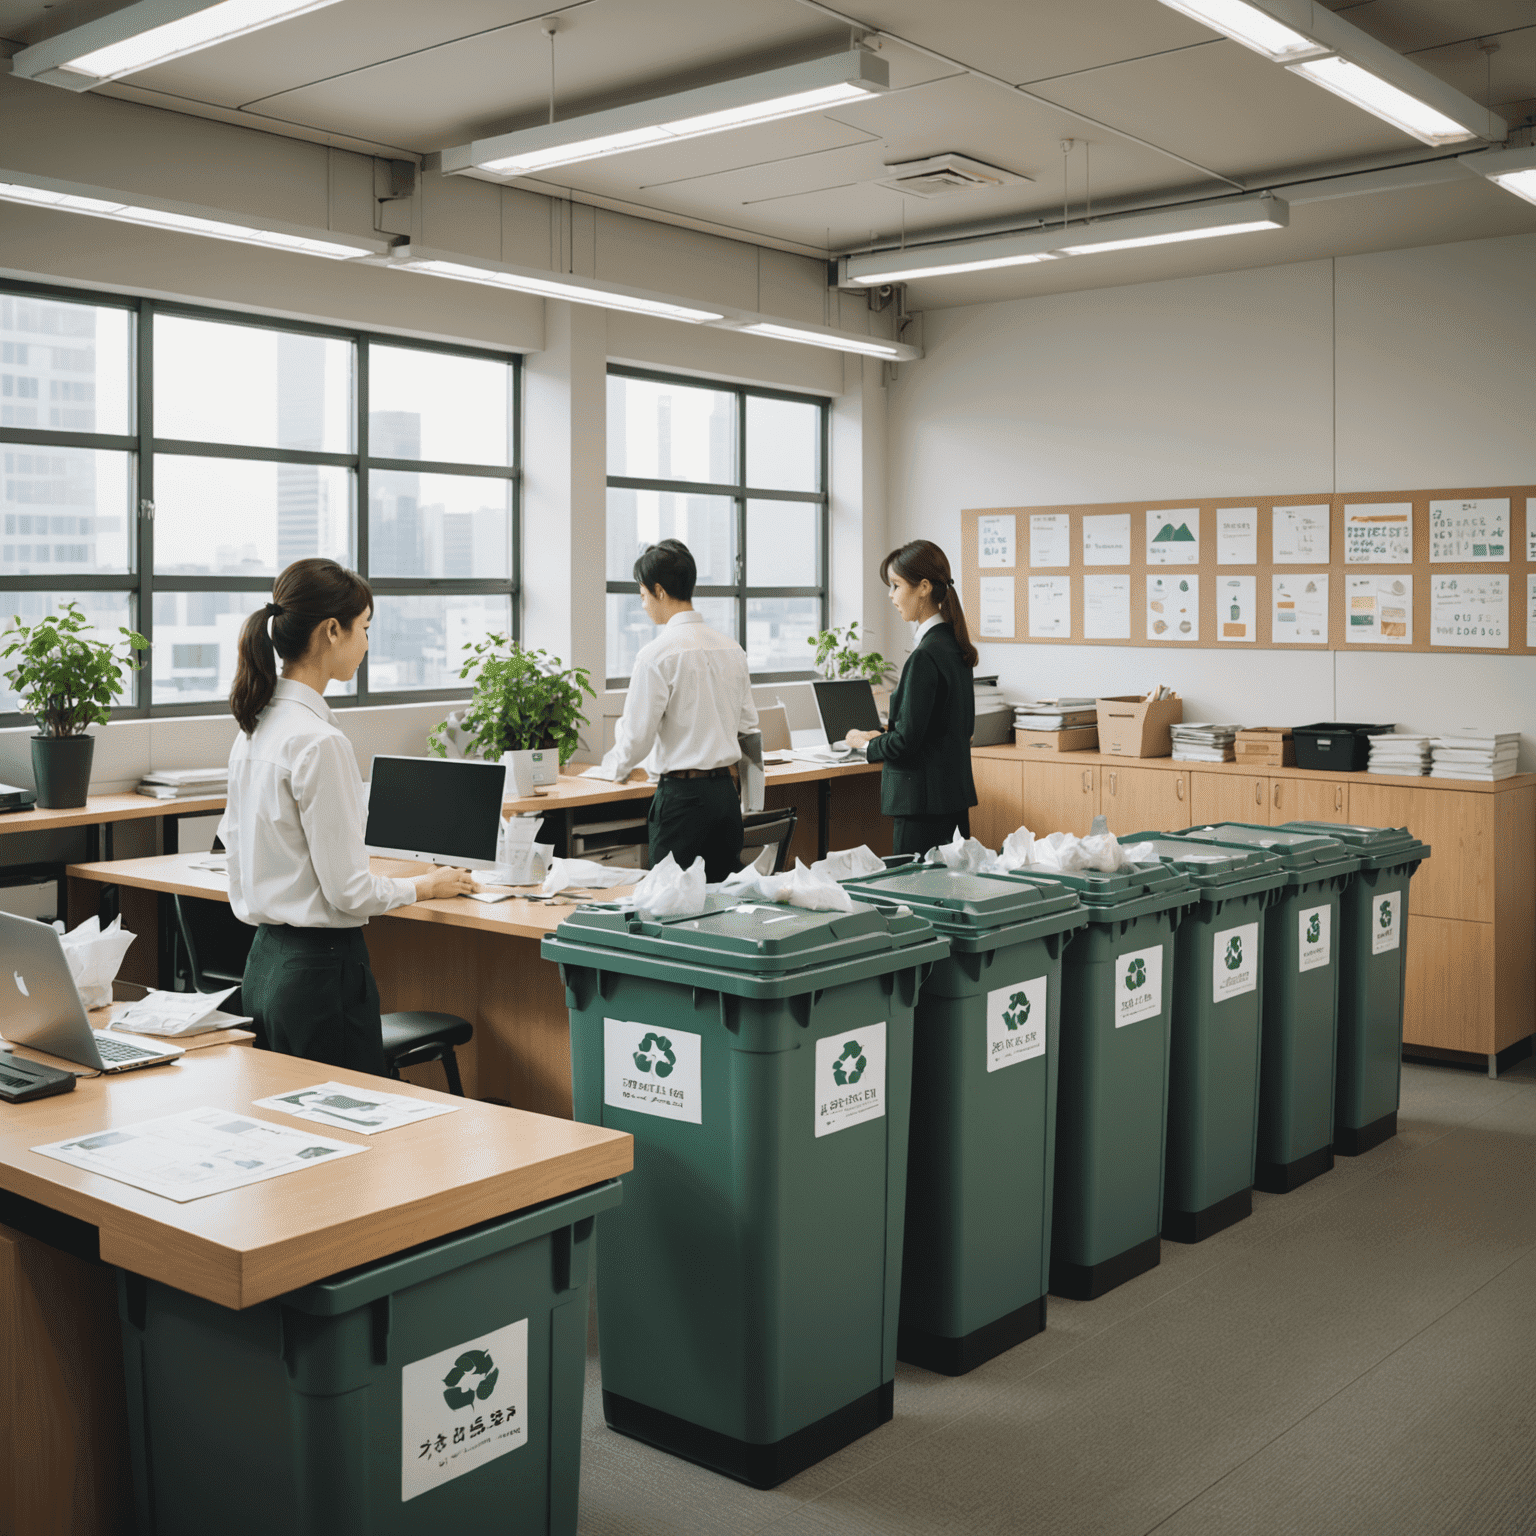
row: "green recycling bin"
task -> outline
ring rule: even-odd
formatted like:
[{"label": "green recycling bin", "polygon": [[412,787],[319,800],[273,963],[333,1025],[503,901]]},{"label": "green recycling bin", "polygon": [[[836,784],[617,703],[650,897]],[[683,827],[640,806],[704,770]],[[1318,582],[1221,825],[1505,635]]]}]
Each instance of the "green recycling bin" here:
[{"label": "green recycling bin", "polygon": [[1404,988],[1407,954],[1410,880],[1432,850],[1404,828],[1381,828],[1325,823],[1291,822],[1284,829],[1332,837],[1360,856],[1360,871],[1341,902],[1341,944],[1336,1103],[1333,1146],[1335,1153],[1356,1157],[1395,1135],[1400,1094]]},{"label": "green recycling bin", "polygon": [[1251,1214],[1259,1119],[1264,913],[1287,879],[1278,857],[1258,849],[1200,847],[1153,831],[1122,836],[1121,845],[1151,852],[1192,879],[1200,900],[1180,920],[1175,951],[1166,1163],[1162,1237],[1185,1243],[1197,1243]]},{"label": "green recycling bin", "polygon": [[1093,1299],[1159,1264],[1160,1255],[1175,935],[1183,910],[1197,899],[1191,879],[1169,865],[1146,865],[1108,873],[1055,874],[1029,869],[1010,878],[1051,881],[1077,893],[1089,920],[1064,955],[1050,1277],[1050,1292],[1072,1299]]},{"label": "green recycling bin", "polygon": [[444,1530],[516,1529],[573,1536],[577,1522],[590,1262],[595,1214],[620,1203],[621,1185],[611,1180],[238,1311],[121,1270],[118,1281],[138,1530],[142,1536],[271,1536],[433,1536]]},{"label": "green recycling bin", "polygon": [[1055,883],[952,871],[941,865],[911,864],[843,882],[856,897],[887,907],[906,904],[949,940],[950,956],[936,965],[921,990],[916,1015],[898,1359],[939,1373],[960,1375],[1038,1333],[1044,1327],[1049,1275],[1062,953],[1073,932],[1088,922],[1076,893]]},{"label": "green recycling bin", "polygon": [[1270,1193],[1288,1192],[1332,1169],[1342,898],[1360,864],[1355,854],[1335,838],[1263,825],[1223,823],[1169,834],[1177,838],[1273,852],[1286,868],[1287,882],[1266,913],[1260,1118],[1255,1188]]},{"label": "green recycling bin", "polygon": [[734,903],[717,895],[698,918],[653,918],[637,911],[582,907],[543,940],[542,954],[560,965],[570,1013],[575,1118],[632,1133],[636,1167],[625,1179],[625,1202],[600,1224],[599,1336],[605,1417],[612,1428],[757,1487],[772,1487],[891,1419],[903,1234],[914,1011],[920,983],[949,946],[912,913],[857,904],[849,914]]}]

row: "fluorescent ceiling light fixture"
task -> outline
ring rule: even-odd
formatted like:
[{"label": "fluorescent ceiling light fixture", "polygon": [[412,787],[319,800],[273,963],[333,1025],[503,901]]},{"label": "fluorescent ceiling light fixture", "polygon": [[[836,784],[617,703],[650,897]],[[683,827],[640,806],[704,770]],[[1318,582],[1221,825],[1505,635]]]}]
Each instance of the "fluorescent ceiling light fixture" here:
[{"label": "fluorescent ceiling light fixture", "polygon": [[337,2],[333,0],[216,0],[138,0],[131,4],[18,52],[12,60],[13,74],[82,92],[100,83],[138,72]]},{"label": "fluorescent ceiling light fixture", "polygon": [[888,86],[888,65],[876,55],[859,49],[836,55],[473,142],[443,151],[441,162],[444,173],[481,172],[502,178],[527,175],[548,169],[808,113],[881,94]]},{"label": "fluorescent ceiling light fixture", "polygon": [[670,297],[643,292],[596,280],[562,276],[544,271],[501,264],[479,264],[445,253],[428,252],[418,247],[403,246],[388,263],[395,269],[485,285],[531,295],[692,323],[706,323],[724,319],[723,310],[700,308]]},{"label": "fluorescent ceiling light fixture", "polygon": [[128,200],[108,190],[94,187],[76,191],[69,184],[29,179],[23,182],[13,179],[17,173],[0,171],[0,200],[145,226],[338,260],[381,255],[389,249],[389,242],[264,221],[257,224],[235,221],[218,211],[185,204],[162,205]]},{"label": "fluorescent ceiling light fixture", "polygon": [[1466,168],[1474,170],[1507,191],[1536,205],[1536,145],[1523,147],[1491,150],[1461,157],[1459,163]]},{"label": "fluorescent ceiling light fixture", "polygon": [[1288,204],[1274,196],[1215,201],[1205,205],[1114,218],[1084,226],[1080,234],[1069,228],[1057,234],[1057,251],[1064,256],[1076,256],[1177,243],[1282,228],[1288,226]]},{"label": "fluorescent ceiling light fixture", "polygon": [[1009,250],[1010,243],[1020,243],[1016,236],[997,241],[977,240],[939,249],[911,249],[901,252],[846,258],[843,281],[858,286],[881,286],[936,276],[946,276],[1046,262],[1057,259],[1056,252],[1046,249]]},{"label": "fluorescent ceiling light fixture", "polygon": [[1429,145],[1436,146],[1462,142],[1482,136],[1453,118],[1368,70],[1341,57],[1333,56],[1291,64],[1287,68]]},{"label": "fluorescent ceiling light fixture", "polygon": [[1165,4],[1275,62],[1285,63],[1324,52],[1316,41],[1286,25],[1245,0],[1161,0]]},{"label": "fluorescent ceiling light fixture", "polygon": [[901,360],[905,350],[895,343],[874,338],[858,337],[829,330],[824,331],[767,321],[761,321],[739,326],[743,332],[888,360]]}]

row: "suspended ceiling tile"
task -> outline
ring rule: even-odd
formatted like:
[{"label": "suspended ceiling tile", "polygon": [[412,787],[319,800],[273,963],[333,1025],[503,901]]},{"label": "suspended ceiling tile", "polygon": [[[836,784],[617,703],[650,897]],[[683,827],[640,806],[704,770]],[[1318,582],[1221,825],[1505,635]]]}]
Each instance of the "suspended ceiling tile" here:
[{"label": "suspended ceiling tile", "polygon": [[1460,42],[1414,54],[1414,62],[1478,102],[1491,103],[1497,112],[1500,103],[1528,100],[1536,94],[1536,23],[1529,28],[1505,35],[1497,52],[1486,54],[1473,42]]},{"label": "suspended ceiling tile", "polygon": [[1536,0],[1457,0],[1453,5],[1441,0],[1367,0],[1363,3],[1329,4],[1337,14],[1405,55],[1466,39],[1489,36],[1512,29],[1536,26]]}]

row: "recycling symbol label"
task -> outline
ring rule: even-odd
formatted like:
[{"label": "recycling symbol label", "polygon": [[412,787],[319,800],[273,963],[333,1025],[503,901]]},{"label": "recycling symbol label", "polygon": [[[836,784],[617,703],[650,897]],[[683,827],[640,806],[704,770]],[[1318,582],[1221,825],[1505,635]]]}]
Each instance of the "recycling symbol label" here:
[{"label": "recycling symbol label", "polygon": [[1135,957],[1131,961],[1125,973],[1124,984],[1128,991],[1135,991],[1144,987],[1147,979],[1146,965],[1144,957]]},{"label": "recycling symbol label", "polygon": [[1212,1002],[1220,1003],[1256,990],[1258,983],[1259,925],[1255,922],[1215,933],[1212,948]]},{"label": "recycling symbol label", "polygon": [[[641,1022],[607,1018],[604,1022],[604,1104],[613,1108],[695,1124],[702,1124],[702,1037],[698,1033]],[[609,1124],[623,1127],[622,1120],[604,1120]]]},{"label": "recycling symbol label", "polygon": [[1314,944],[1319,940],[1321,932],[1321,916],[1319,912],[1314,911],[1310,916],[1305,935],[1307,942]]},{"label": "recycling symbol label", "polygon": [[986,1066],[990,1072],[1043,1056],[1046,1049],[1048,978],[1043,976],[989,991],[987,1001]]},{"label": "recycling symbol label", "polygon": [[1394,890],[1379,898],[1376,909],[1376,924],[1371,928],[1372,954],[1380,954],[1399,949],[1401,941],[1401,911],[1402,893]]},{"label": "recycling symbol label", "polygon": [[887,1023],[859,1025],[857,1034],[839,1033],[816,1039],[812,1067],[814,1078],[813,1124],[815,1137],[819,1138],[885,1115]]},{"label": "recycling symbol label", "polygon": [[1228,970],[1237,970],[1242,966],[1243,950],[1241,936],[1234,936],[1228,941],[1224,956],[1224,962]]},{"label": "recycling symbol label", "polygon": [[1298,914],[1299,936],[1299,971],[1304,972],[1329,965],[1331,957],[1331,906],[1321,906],[1300,910]]},{"label": "recycling symbol label", "polygon": [[1116,995],[1115,1026],[1119,1028],[1142,1019],[1159,1016],[1162,1011],[1162,988],[1164,945],[1158,944],[1145,949],[1121,954],[1115,962],[1115,974],[1119,977],[1121,985]]},{"label": "recycling symbol label", "polygon": [[469,1350],[458,1356],[452,1368],[443,1379],[443,1398],[449,1408],[457,1410],[489,1398],[494,1392],[499,1373],[490,1354],[482,1350]]}]

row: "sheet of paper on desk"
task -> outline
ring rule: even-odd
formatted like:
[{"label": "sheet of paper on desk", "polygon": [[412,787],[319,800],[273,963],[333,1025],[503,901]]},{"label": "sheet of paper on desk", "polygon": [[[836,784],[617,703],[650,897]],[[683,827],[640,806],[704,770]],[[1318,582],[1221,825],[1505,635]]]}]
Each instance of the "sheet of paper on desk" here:
[{"label": "sheet of paper on desk", "polygon": [[371,1135],[457,1111],[462,1104],[429,1101],[403,1095],[362,1090],[353,1085],[329,1081],[317,1085],[255,1101],[255,1107],[275,1110],[301,1119]]},{"label": "sheet of paper on desk", "polygon": [[228,870],[227,861],[227,854],[210,854],[189,861],[190,868],[207,870],[227,874]]},{"label": "sheet of paper on desk", "polygon": [[365,1146],[338,1141],[206,1105],[174,1115],[32,1148],[36,1153],[180,1203],[238,1188],[368,1150]]},{"label": "sheet of paper on desk", "polygon": [[113,1028],[123,1032],[172,1037],[194,1034],[207,1030],[228,1028],[237,1021],[220,1011],[221,1005],[239,989],[237,985],[215,993],[151,991],[142,999],[129,1004],[113,1021]]}]

